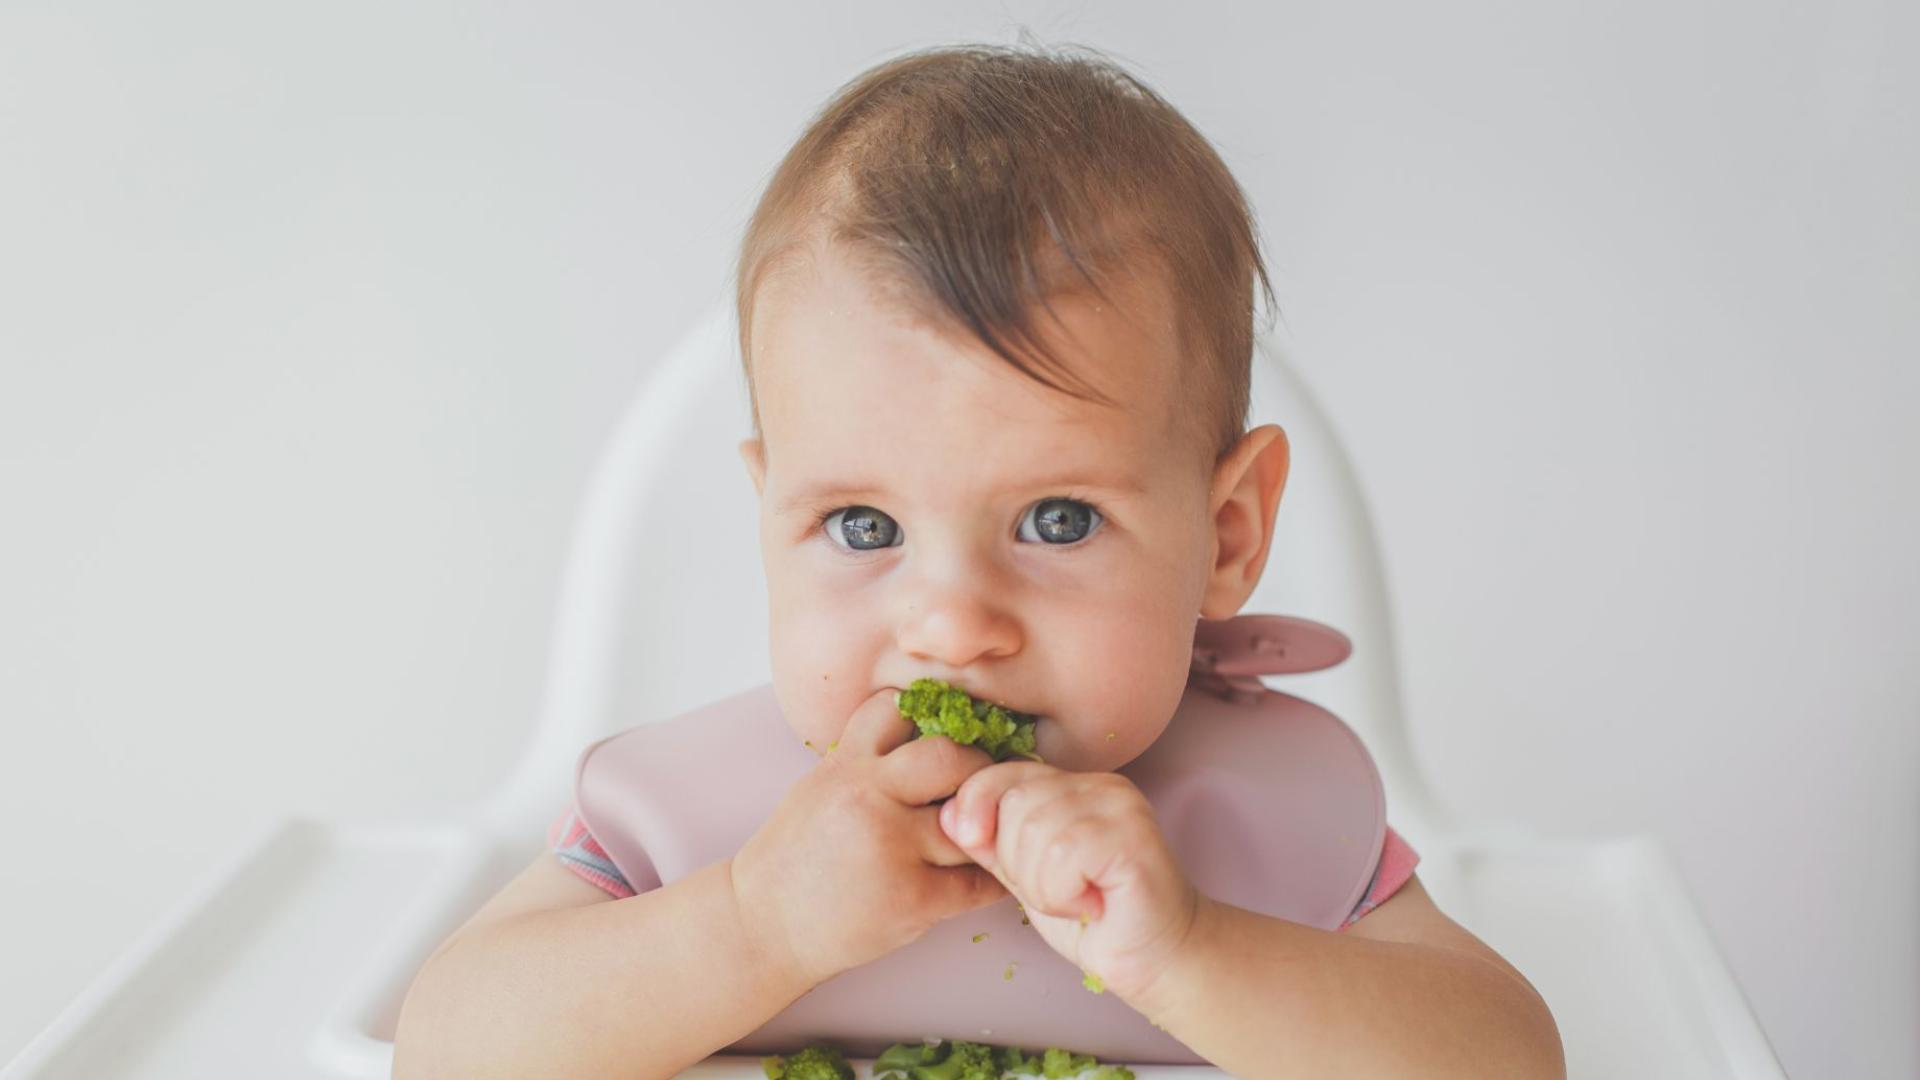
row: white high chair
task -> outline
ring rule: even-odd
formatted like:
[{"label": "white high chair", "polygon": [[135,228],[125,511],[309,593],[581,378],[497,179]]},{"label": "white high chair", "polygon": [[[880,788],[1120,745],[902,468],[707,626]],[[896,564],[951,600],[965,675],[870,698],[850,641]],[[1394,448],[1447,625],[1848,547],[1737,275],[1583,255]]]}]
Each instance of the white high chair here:
[{"label": "white high chair", "polygon": [[[517,771],[492,798],[436,820],[369,825],[287,819],[267,828],[98,978],[2,1072],[0,1078],[387,1077],[399,1004],[417,968],[442,938],[545,847],[545,829],[569,804],[575,759],[590,741],[631,724],[666,718],[768,678],[765,593],[758,552],[755,495],[734,447],[749,430],[730,297],[718,299],[638,390],[600,462],[579,514],[558,606],[545,704]],[[1246,610],[1297,615],[1334,625],[1354,641],[1352,658],[1328,671],[1269,679],[1272,685],[1329,707],[1365,739],[1384,777],[1389,821],[1422,855],[1418,873],[1439,906],[1524,971],[1554,1010],[1572,1078],[1779,1078],[1785,1076],[1661,844],[1646,836],[1587,841],[1454,820],[1433,798],[1409,749],[1378,547],[1355,475],[1319,407],[1268,340],[1256,351],[1252,419],[1285,427],[1293,461],[1264,578]],[[757,1057],[712,1057],[684,1075],[745,1080],[762,1076]],[[1225,1075],[1208,1067],[1137,1066],[1141,1080]],[[698,527],[681,525],[680,509],[699,508]]]}]

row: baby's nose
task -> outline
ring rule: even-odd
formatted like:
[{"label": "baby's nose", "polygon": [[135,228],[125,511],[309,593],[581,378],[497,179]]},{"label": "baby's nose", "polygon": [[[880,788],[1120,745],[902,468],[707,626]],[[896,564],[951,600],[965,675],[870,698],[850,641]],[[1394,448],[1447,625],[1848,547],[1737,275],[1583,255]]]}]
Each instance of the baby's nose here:
[{"label": "baby's nose", "polygon": [[1015,616],[965,589],[948,589],[937,593],[925,592],[909,601],[897,633],[897,643],[901,651],[920,660],[958,670],[985,659],[1011,656],[1021,648],[1021,632]]}]

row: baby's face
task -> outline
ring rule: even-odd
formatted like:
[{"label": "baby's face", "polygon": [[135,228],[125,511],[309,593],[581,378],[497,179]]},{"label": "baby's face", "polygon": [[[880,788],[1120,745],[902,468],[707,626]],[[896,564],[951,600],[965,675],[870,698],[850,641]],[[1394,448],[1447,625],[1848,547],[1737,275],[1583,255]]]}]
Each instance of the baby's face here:
[{"label": "baby's face", "polygon": [[1121,289],[1128,317],[1093,295],[1052,300],[1071,340],[1041,312],[1040,325],[1063,360],[1122,407],[1082,401],[1036,383],[967,335],[921,323],[874,292],[851,262],[816,247],[815,262],[794,268],[758,296],[751,339],[763,438],[740,446],[760,494],[761,545],[770,601],[770,654],[776,695],[791,726],[820,750],[838,737],[852,712],[877,690],[932,676],[1012,709],[1039,715],[1035,751],[1050,764],[1073,770],[1112,770],[1139,755],[1163,732],[1184,691],[1195,628],[1216,556],[1214,465],[1192,424],[1175,419],[1177,349],[1165,298],[1150,277]]}]

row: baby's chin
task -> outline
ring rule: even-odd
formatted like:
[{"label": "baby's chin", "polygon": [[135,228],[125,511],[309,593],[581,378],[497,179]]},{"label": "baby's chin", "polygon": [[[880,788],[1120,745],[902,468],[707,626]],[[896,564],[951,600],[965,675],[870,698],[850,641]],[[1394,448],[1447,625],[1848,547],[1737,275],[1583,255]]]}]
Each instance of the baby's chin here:
[{"label": "baby's chin", "polygon": [[1035,753],[1047,764],[1064,770],[1080,772],[1113,771],[1128,761],[1118,731],[1109,739],[1109,730],[1085,730],[1042,717],[1035,729]]}]

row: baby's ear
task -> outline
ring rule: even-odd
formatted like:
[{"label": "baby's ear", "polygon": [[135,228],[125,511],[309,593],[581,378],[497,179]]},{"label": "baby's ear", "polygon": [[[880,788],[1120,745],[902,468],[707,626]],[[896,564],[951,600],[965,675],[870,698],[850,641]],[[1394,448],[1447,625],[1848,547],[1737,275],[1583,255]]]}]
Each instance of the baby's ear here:
[{"label": "baby's ear", "polygon": [[739,442],[738,450],[753,482],[758,496],[764,490],[765,456],[764,439],[752,437]]},{"label": "baby's ear", "polygon": [[1261,576],[1270,548],[1275,517],[1290,467],[1290,446],[1282,428],[1268,423],[1246,433],[1215,469],[1211,496],[1216,546],[1202,605],[1201,617],[1221,620],[1235,615],[1250,597]]}]

